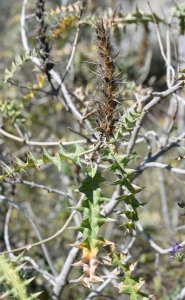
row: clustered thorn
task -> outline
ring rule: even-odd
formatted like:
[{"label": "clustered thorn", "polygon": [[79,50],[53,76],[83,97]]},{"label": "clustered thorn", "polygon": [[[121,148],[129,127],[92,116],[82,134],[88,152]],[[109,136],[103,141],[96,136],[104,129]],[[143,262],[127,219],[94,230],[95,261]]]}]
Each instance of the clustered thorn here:
[{"label": "clustered thorn", "polygon": [[108,136],[112,135],[115,128],[115,124],[117,120],[116,112],[116,108],[119,102],[118,97],[118,88],[119,84],[116,77],[115,72],[116,66],[115,62],[115,58],[112,54],[112,50],[110,38],[107,35],[104,24],[103,20],[98,20],[95,25],[96,41],[98,57],[98,88],[97,115],[96,122],[98,126],[98,130]]}]

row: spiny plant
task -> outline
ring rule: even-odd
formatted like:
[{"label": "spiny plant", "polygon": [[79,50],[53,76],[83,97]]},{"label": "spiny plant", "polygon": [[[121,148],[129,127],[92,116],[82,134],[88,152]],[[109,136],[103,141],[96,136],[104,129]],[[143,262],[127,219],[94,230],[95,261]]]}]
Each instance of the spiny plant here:
[{"label": "spiny plant", "polygon": [[[130,159],[127,155],[119,155],[115,146],[114,135],[120,136],[125,131],[130,132],[135,124],[140,114],[136,109],[131,112],[126,112],[122,118],[122,125],[120,125],[118,112],[117,108],[120,104],[119,97],[119,83],[116,74],[116,66],[115,57],[112,53],[112,48],[110,39],[107,35],[103,20],[99,19],[95,25],[95,29],[98,58],[98,77],[99,83],[97,91],[98,98],[94,103],[95,120],[99,137],[93,149],[88,151],[77,145],[75,152],[68,153],[61,145],[58,157],[53,156],[44,148],[43,155],[42,159],[38,159],[30,152],[26,163],[17,158],[13,158],[13,167],[4,165],[1,180],[12,175],[16,172],[25,171],[29,167],[35,167],[39,169],[43,163],[51,162],[60,169],[61,165],[61,160],[65,159],[70,160],[82,167],[81,157],[90,153],[88,159],[91,165],[85,168],[85,177],[78,191],[84,195],[83,199],[80,205],[72,208],[82,213],[82,222],[77,226],[69,227],[83,234],[82,242],[74,245],[82,251],[82,256],[79,262],[72,264],[83,268],[83,275],[75,281],[82,283],[84,287],[91,288],[92,283],[102,282],[104,280],[97,273],[97,266],[104,264],[114,265],[118,270],[116,276],[124,269],[125,274],[122,278],[123,285],[126,284],[126,288],[122,288],[122,285],[118,286],[119,293],[128,294],[134,299],[138,297],[150,298],[139,291],[143,281],[132,276],[131,268],[128,264],[123,262],[123,256],[115,252],[116,245],[98,234],[103,224],[117,221],[107,217],[101,212],[103,205],[110,200],[103,195],[101,186],[105,181],[101,171],[93,165],[99,155],[102,162],[106,161],[110,164],[104,172],[112,172],[117,176],[117,180],[109,184],[115,186],[120,186],[120,193],[116,199],[125,203],[126,208],[120,212],[125,218],[124,224],[129,231],[135,228],[134,224],[138,219],[137,209],[142,206],[134,195],[143,190],[131,182],[135,172],[126,167]],[[41,57],[43,61],[41,64],[41,70],[47,75],[49,82],[50,80],[48,67],[42,67],[49,57]],[[107,256],[99,257],[99,253],[103,246],[108,253],[109,257],[109,262],[107,262]],[[43,44],[45,44],[45,37],[41,36],[39,38],[40,52]],[[40,13],[41,25],[43,27],[44,23],[42,18],[44,7]],[[49,53],[49,48],[46,52]],[[106,143],[110,143],[110,146]]]},{"label": "spiny plant", "polygon": [[[112,171],[117,175],[118,179],[110,184],[120,186],[123,193],[117,200],[123,200],[128,208],[119,213],[126,216],[129,221],[124,224],[128,229],[135,228],[134,223],[138,218],[137,209],[142,206],[135,197],[135,194],[142,190],[142,189],[130,182],[135,171],[126,168],[130,158],[126,155],[119,155],[104,144],[104,138],[109,139],[114,133],[117,120],[116,114],[117,114],[116,108],[119,102],[117,97],[118,85],[115,75],[115,62],[111,52],[111,45],[110,40],[105,31],[103,20],[99,20],[95,25],[95,29],[97,40],[97,52],[99,56],[99,68],[98,77],[100,82],[98,88],[99,99],[97,101],[97,108],[95,108],[95,113],[97,112],[98,118],[95,120],[98,125],[97,130],[100,131],[99,145],[96,150],[96,154],[101,151],[101,147],[104,148],[101,158],[103,160],[112,161],[111,165],[105,171]],[[98,169],[91,167],[86,169],[86,177],[78,191],[84,194],[81,205],[72,207],[83,214],[83,219],[80,225],[71,228],[83,233],[83,241],[75,246],[82,250],[82,255],[81,260],[73,265],[82,267],[84,272],[82,276],[76,281],[81,283],[86,287],[90,288],[90,284],[101,282],[102,278],[95,273],[98,265],[102,263],[101,259],[98,257],[98,253],[103,246],[109,245],[110,242],[104,238],[99,236],[99,230],[103,224],[114,221],[100,213],[102,205],[105,201],[109,201],[102,193],[100,186],[105,180]],[[130,279],[131,280],[127,280],[127,288],[119,289],[119,293],[127,293],[131,295],[131,299],[135,299],[141,295],[139,289],[141,285]],[[131,114],[129,119],[125,118],[125,123],[135,123],[140,114]],[[128,268],[125,276],[130,277],[131,273]],[[117,261],[119,257],[122,264],[121,256],[117,255]],[[149,298],[149,296],[143,294],[143,297]],[[92,165],[94,159],[91,155]],[[123,276],[123,281],[126,279]]]},{"label": "spiny plant", "polygon": [[[81,250],[80,262],[76,262],[72,265],[83,269],[83,274],[75,281],[87,288],[92,288],[94,284],[104,281],[100,272],[102,264],[108,266],[116,278],[120,282],[117,286],[119,293],[129,295],[131,300],[136,299],[147,299],[151,297],[140,290],[144,282],[143,278],[135,276],[135,264],[128,263],[126,255],[116,250],[116,244],[104,237],[103,230],[107,223],[113,222],[116,226],[118,218],[123,220],[121,225],[131,234],[135,228],[135,224],[139,219],[138,210],[146,203],[140,203],[135,195],[143,189],[132,182],[137,173],[127,166],[134,156],[119,153],[119,139],[125,139],[124,133],[128,134],[132,132],[142,112],[136,107],[128,110],[124,109],[121,103],[119,77],[116,70],[116,55],[113,55],[110,37],[107,34],[106,28],[110,26],[111,21],[116,26],[122,24],[133,24],[153,22],[152,15],[147,15],[137,9],[135,13],[128,15],[121,15],[120,19],[114,23],[114,18],[110,21],[94,17],[95,22],[94,27],[98,60],[96,97],[93,101],[92,110],[86,114],[82,121],[93,117],[92,127],[94,126],[96,141],[92,140],[92,144],[89,149],[78,146],[69,151],[60,145],[58,155],[52,155],[49,150],[43,149],[41,158],[37,158],[35,154],[30,151],[27,155],[27,160],[25,161],[13,156],[11,164],[2,166],[3,171],[0,177],[1,181],[9,177],[14,179],[14,173],[27,172],[29,167],[40,169],[43,164],[51,163],[61,170],[63,159],[69,164],[69,159],[81,169],[85,178],[76,191],[83,195],[80,204],[70,207],[82,214],[82,221],[78,225],[69,227],[70,230],[76,230],[82,234],[82,241],[72,245]],[[44,8],[45,0],[36,0],[37,37],[36,50],[29,52],[10,68],[5,70],[5,82],[13,77],[17,67],[33,57],[38,57],[40,62],[39,68],[44,74],[54,90],[52,83],[52,73],[54,65],[50,55],[50,39],[45,22],[45,18],[50,21],[51,16],[61,15],[59,21],[52,31],[51,38],[58,38],[60,34],[67,31],[79,17],[82,9],[81,2],[72,6],[58,8],[47,15]],[[109,188],[117,187],[115,199],[117,204],[121,207],[114,218],[109,217],[110,211],[103,210],[110,200],[105,194],[104,190],[107,174],[112,175],[115,179],[109,183]],[[10,270],[11,263],[3,261],[1,256],[3,262],[4,274],[3,280],[8,286],[7,292],[20,299],[28,299],[20,297],[15,287],[15,281],[5,274],[5,269]],[[12,118],[11,109],[6,104],[2,112],[12,119],[12,123],[18,120],[16,108]],[[171,250],[171,255],[175,256],[175,252],[182,254],[182,249],[177,246]],[[42,87],[43,80],[38,80],[38,87]],[[29,100],[32,96],[28,94],[24,97]],[[100,163],[104,166],[104,172],[101,168]],[[85,22],[83,17],[79,23]],[[60,88],[64,80],[61,78]],[[28,297],[21,290],[23,296]],[[16,267],[13,272],[17,273]],[[157,22],[162,21],[156,18]],[[107,255],[102,254],[103,250]]]},{"label": "spiny plant", "polygon": [[83,5],[83,1],[78,1],[74,3],[67,5],[61,5],[61,6],[51,10],[52,11],[47,14],[47,18],[50,22],[50,19],[55,18],[55,23],[57,17],[57,24],[53,25],[51,28],[51,33],[50,38],[53,40],[57,38],[63,34],[64,33],[70,28],[73,27],[81,14],[81,12]]},{"label": "spiny plant", "polygon": [[34,57],[38,56],[39,52],[34,49],[31,51],[30,49],[30,51],[25,53],[24,55],[20,55],[17,59],[13,61],[11,67],[6,68],[4,74],[4,81],[7,82],[8,80],[13,78],[15,71],[16,73],[17,68],[21,66],[26,62],[30,61],[32,57]]},{"label": "spiny plant", "polygon": [[20,278],[19,274],[20,272],[23,268],[25,264],[16,267],[14,262],[13,264],[13,261],[7,259],[4,255],[0,255],[0,285],[4,285],[5,286],[7,290],[3,293],[0,295],[0,299],[3,299],[9,296],[13,297],[13,299],[18,300],[29,300],[38,299],[37,297],[43,292],[40,292],[30,295],[27,294],[26,288],[34,279],[35,278],[31,278],[29,279],[24,281]]},{"label": "spiny plant", "polygon": [[118,81],[115,74],[115,58],[112,57],[111,45],[110,38],[106,34],[104,25],[102,19],[95,24],[96,41],[98,57],[98,77],[99,81],[98,90],[98,96],[97,105],[98,103],[97,113],[98,117],[96,121],[98,126],[99,130],[104,132],[109,135],[112,135],[115,127],[116,118],[115,113],[116,115],[116,108],[119,102],[118,95],[117,97],[118,89]]}]

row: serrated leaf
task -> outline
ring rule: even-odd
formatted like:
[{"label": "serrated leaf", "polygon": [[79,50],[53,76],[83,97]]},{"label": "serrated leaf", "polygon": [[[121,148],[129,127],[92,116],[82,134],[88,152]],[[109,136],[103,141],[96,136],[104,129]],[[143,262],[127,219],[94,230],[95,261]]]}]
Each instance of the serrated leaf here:
[{"label": "serrated leaf", "polygon": [[4,255],[0,255],[0,273],[2,277],[3,277],[8,289],[3,295],[1,295],[0,299],[2,299],[10,295],[17,299],[22,300],[27,300],[28,298],[27,292],[23,282],[20,278],[18,274],[20,270],[21,269],[22,269],[24,264],[20,266],[15,268],[12,262],[7,259]]},{"label": "serrated leaf", "polygon": [[123,253],[114,253],[113,255],[113,259],[112,263],[115,267],[116,266],[123,270],[124,276],[121,278],[122,282],[116,287],[119,289],[119,293],[126,294],[130,296],[130,299],[135,300],[140,298],[141,295],[147,299],[148,299],[151,297],[141,292],[140,289],[144,283],[144,281],[142,278],[134,276],[132,276],[132,272],[134,269],[136,265],[137,264],[129,264],[123,263],[125,256],[123,256]]},{"label": "serrated leaf", "polygon": [[131,205],[132,207],[136,209],[137,208],[142,206],[146,203],[142,204],[137,200],[133,194],[128,194],[130,195],[123,195],[115,199],[119,200],[123,200],[127,205]]},{"label": "serrated leaf", "polygon": [[124,211],[122,211],[118,214],[125,214],[127,218],[133,221],[134,221],[134,222],[139,220],[138,215],[136,211],[122,210]]},{"label": "serrated leaf", "polygon": [[61,160],[59,156],[57,157],[58,156],[53,156],[49,154],[49,152],[45,149],[43,149],[43,162],[46,163],[50,162],[54,165],[58,167],[56,168],[60,169],[58,170],[61,171]]},{"label": "serrated leaf", "polygon": [[[102,194],[101,195],[101,191],[98,185],[106,180],[101,176],[101,172],[95,169],[91,168],[86,168],[86,172],[87,176],[86,176],[85,180],[83,180],[81,187],[80,186],[79,191],[85,194],[87,198],[91,200],[95,200],[99,201],[100,198]],[[95,195],[95,199],[94,196],[94,191],[96,191],[97,189],[98,194]]]},{"label": "serrated leaf", "polygon": [[20,55],[20,57],[16,60],[18,61],[13,61],[11,67],[5,69],[4,80],[4,82],[6,82],[13,77],[14,74],[18,67],[23,65],[23,63],[28,61],[33,57],[37,56],[40,53],[34,49],[33,50],[25,53],[25,55]]},{"label": "serrated leaf", "polygon": [[60,144],[60,149],[59,153],[60,157],[61,160],[65,158],[67,158],[71,160],[75,163],[79,165],[80,166],[81,166],[80,157],[81,156],[85,153],[85,152],[84,148],[80,146],[77,144],[76,143],[75,152],[71,153],[67,152]]}]

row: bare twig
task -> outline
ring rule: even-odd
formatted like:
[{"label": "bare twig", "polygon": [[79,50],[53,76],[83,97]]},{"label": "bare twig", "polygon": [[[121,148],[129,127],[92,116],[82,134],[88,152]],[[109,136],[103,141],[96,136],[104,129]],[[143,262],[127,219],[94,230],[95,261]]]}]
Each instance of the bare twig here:
[{"label": "bare twig", "polygon": [[[9,257],[13,259],[17,257],[11,252],[11,248],[9,240],[8,230],[8,226],[12,209],[12,205],[10,205],[8,211],[6,215],[5,225],[4,228],[4,237],[6,245],[6,247],[9,252]],[[23,256],[23,260],[28,261],[30,262],[33,268],[43,276],[46,280],[50,282],[50,284],[54,285],[54,276],[50,274],[46,271],[41,269],[40,268],[33,259],[27,256]]]},{"label": "bare twig", "polygon": [[[26,89],[30,91],[42,92],[48,95],[54,95],[53,92],[49,92],[38,88],[29,87],[25,86],[23,86],[15,82],[10,81],[12,80],[7,80],[7,82],[14,86],[24,89]],[[4,81],[4,79],[1,80]]]},{"label": "bare twig", "polygon": [[[170,221],[168,210],[167,197],[166,193],[164,177],[164,173],[162,169],[160,167],[159,170],[159,174],[158,179],[160,192],[161,206],[162,214],[165,226],[166,226],[167,231],[170,231],[171,226]],[[162,161],[162,155],[160,158],[160,161]]]},{"label": "bare twig", "polygon": [[87,143],[87,140],[77,140],[68,142],[64,142],[60,140],[61,141],[53,142],[42,142],[30,141],[20,137],[18,137],[7,132],[1,128],[0,129],[0,133],[5,136],[9,138],[25,144],[27,145],[34,146],[50,146],[65,145],[69,145],[81,143]]},{"label": "bare twig", "polygon": [[[3,254],[6,254],[12,252],[12,253],[23,250],[29,250],[33,247],[40,245],[45,248],[44,242],[45,243],[54,239],[60,235],[61,235],[68,225],[73,218],[76,213],[76,211],[73,211],[68,219],[60,230],[58,230],[55,234],[48,238],[43,240],[44,239],[39,238],[40,240],[41,241],[31,244],[15,249],[11,250],[10,252],[8,251],[3,252]],[[30,223],[32,219],[31,218],[28,214],[26,210],[21,206],[17,204],[16,204],[12,201],[1,195],[0,198],[1,199],[6,201],[10,203],[16,208],[22,211],[25,215],[29,217]],[[80,205],[82,198],[81,198],[77,205]]]},{"label": "bare twig", "polygon": [[162,146],[164,146],[166,145],[168,141],[169,135],[173,127],[173,123],[174,124],[177,112],[178,106],[177,99],[176,101],[175,97],[172,97],[170,101],[170,105],[169,106],[168,111],[165,118],[163,128],[163,133],[160,139],[161,141]]},{"label": "bare twig", "polygon": [[78,24],[76,32],[75,39],[74,41],[72,50],[70,58],[68,64],[66,68],[66,70],[61,80],[62,84],[63,83],[65,79],[70,68],[71,64],[73,60],[76,49],[78,39],[79,35],[80,28],[80,24],[79,22],[82,16],[85,3],[85,1],[82,1],[82,6],[80,12],[80,14],[78,20]]},{"label": "bare twig", "polygon": [[28,261],[32,266],[34,270],[35,270],[43,276],[43,278],[45,278],[53,287],[55,283],[55,277],[49,273],[45,270],[42,270],[34,260],[28,256],[23,256],[23,260],[26,261]]},{"label": "bare twig", "polygon": [[[61,294],[63,289],[67,282],[67,278],[70,271],[72,267],[72,265],[79,251],[79,248],[73,247],[70,251],[67,257],[63,266],[62,270],[59,275],[55,280],[55,285],[53,289],[52,296],[52,300],[58,300],[60,295]],[[79,233],[77,237],[77,244],[82,238],[82,233]]]},{"label": "bare twig", "polygon": [[167,78],[168,80],[167,79],[168,88],[169,88],[174,84],[175,74],[174,68],[171,66],[170,61],[168,61],[167,57],[166,57],[162,43],[162,42],[159,29],[155,16],[151,7],[150,3],[148,1],[148,4],[150,8],[152,16],[156,29],[157,37],[158,37],[158,41],[161,53],[162,56],[166,64],[171,71],[172,75],[172,78],[171,83],[169,78]]},{"label": "bare twig", "polygon": [[[0,200],[2,200],[10,204],[17,209],[23,213],[29,221],[34,229],[36,233],[39,240],[42,241],[42,237],[38,228],[38,227],[34,221],[30,216],[26,210],[26,209],[22,207],[22,206],[18,204],[13,201],[12,201],[6,197],[2,195],[0,195]],[[57,273],[54,267],[52,262],[48,251],[46,246],[42,243],[41,242],[41,246],[42,248],[48,263],[52,271],[55,276],[57,275]],[[11,253],[21,250],[27,249],[30,247],[26,246],[15,250],[12,250],[4,252],[5,253]]]},{"label": "bare twig", "polygon": [[[8,228],[11,214],[12,210],[12,206],[10,205],[8,209],[8,213],[7,211],[6,216],[4,227],[4,238],[7,250],[10,251],[11,251],[11,248],[9,239]],[[9,255],[10,258],[13,258],[14,257],[13,253],[10,252]]]},{"label": "bare twig", "polygon": [[[79,122],[82,120],[82,116],[78,111],[72,101],[64,83],[62,82],[60,77],[52,68],[49,73],[50,73],[51,77],[61,86],[62,93],[63,93],[66,103],[69,108],[69,109],[71,112]],[[30,49],[29,48],[26,35],[25,28],[25,11],[27,3],[27,0],[24,0],[23,3],[21,17],[21,30],[22,42],[25,49],[25,51],[29,52]],[[87,121],[84,122],[84,123],[91,134],[96,138],[97,138],[93,130]],[[32,57],[32,61],[40,68],[41,68],[41,64],[38,58],[36,57]]]},{"label": "bare twig", "polygon": [[140,128],[141,123],[145,116],[145,115],[147,112],[148,111],[160,101],[169,95],[172,94],[181,88],[178,83],[177,85],[176,85],[161,93],[158,93],[158,96],[155,96],[148,104],[144,106],[143,111],[140,117],[136,123],[134,130],[133,130],[129,145],[128,145],[127,149],[127,153],[128,155],[132,152],[135,142],[136,139]]},{"label": "bare twig", "polygon": [[147,234],[144,230],[141,224],[139,223],[141,222],[136,222],[136,226],[140,232],[141,232],[144,237],[148,242],[152,248],[153,248],[159,253],[164,254],[168,253],[170,249],[164,249],[157,245]]},{"label": "bare twig", "polygon": [[148,168],[155,167],[168,170],[174,173],[181,174],[185,174],[185,170],[179,169],[180,168],[175,168],[171,166],[168,164],[166,164],[158,162],[149,162],[145,164],[144,164],[141,169],[139,169],[140,171],[145,169]]},{"label": "bare twig", "polygon": [[68,193],[66,193],[62,191],[48,187],[47,186],[38,184],[32,181],[32,182],[20,179],[15,179],[17,180],[11,182],[14,184],[24,184],[32,187],[32,188],[36,187],[35,188],[43,189],[47,191],[49,193],[53,193],[61,195],[67,198],[72,200],[75,204],[76,202],[73,196],[72,196]]}]

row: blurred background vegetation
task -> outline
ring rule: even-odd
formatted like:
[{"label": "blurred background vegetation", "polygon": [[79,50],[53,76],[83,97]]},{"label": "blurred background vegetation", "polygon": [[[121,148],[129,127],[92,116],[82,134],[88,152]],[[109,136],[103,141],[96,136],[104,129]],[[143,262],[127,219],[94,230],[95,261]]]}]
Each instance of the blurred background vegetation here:
[{"label": "blurred background vegetation", "polygon": [[[119,52],[117,59],[117,69],[121,74],[120,90],[124,108],[128,108],[136,101],[135,94],[144,95],[152,90],[161,92],[167,89],[166,80],[166,66],[161,54],[153,22],[145,22],[145,14],[152,16],[146,0],[136,1],[132,0],[118,1],[109,0],[101,1],[90,1],[86,2],[84,13],[81,20],[79,39],[73,62],[65,82],[74,103],[81,113],[84,113],[89,99],[93,99],[97,81],[95,74],[97,59],[93,28],[94,20],[101,16],[107,19],[107,28],[110,33],[115,55]],[[87,132],[71,115],[57,98],[42,92],[31,91],[6,83],[0,80],[1,96],[1,125],[4,130],[17,136],[20,134],[31,140],[42,141],[72,141],[82,139],[72,131],[80,131],[83,135],[88,136]],[[80,196],[73,191],[78,188],[83,177],[78,168],[71,163],[62,162],[60,173],[50,164],[44,165],[41,170],[29,169],[26,174],[22,173],[7,179],[0,183],[1,194],[24,206],[40,228],[43,238],[49,237],[62,227],[71,212],[69,207],[75,204],[63,196],[23,184],[15,182],[17,178],[47,186],[73,194],[77,202]],[[146,188],[138,195],[140,202],[148,202],[140,212],[140,221],[147,234],[162,248],[167,248],[176,242],[184,241],[184,228],[185,217],[182,210],[176,204],[184,199],[185,187],[185,175],[173,175],[167,170],[154,169],[148,168],[136,179],[136,184]],[[131,251],[131,261],[138,261],[137,273],[146,279],[145,290],[151,294],[155,294],[154,299],[166,300],[175,298],[185,284],[184,263],[180,265],[170,260],[168,255],[157,254],[150,246],[139,231]],[[15,0],[0,1],[1,16],[0,21],[0,63],[1,79],[3,78],[5,69],[24,52],[21,39],[20,18],[22,2]],[[70,14],[65,13],[50,15],[46,14],[47,32],[50,39],[51,53],[55,69],[62,77],[69,60],[76,32],[77,22],[76,12],[72,10]],[[178,10],[175,1],[151,1],[152,9],[160,19],[159,26],[163,43],[165,48],[166,26],[163,21],[176,9],[177,13],[170,21],[172,66],[177,70],[179,61],[182,68],[185,56],[182,17],[185,8],[182,1],[176,1],[177,5],[182,8],[182,14]],[[36,242],[37,238],[33,229],[28,221],[22,213],[13,208],[9,224],[9,237],[12,249]],[[166,115],[169,110],[170,96],[150,111],[145,119],[140,132],[141,137],[148,131],[155,132],[161,139],[166,137],[165,126]],[[27,62],[22,67],[17,69],[12,81],[21,86],[39,88],[51,93],[51,87],[44,76],[31,62]],[[0,154],[2,161],[11,164],[15,156],[25,161],[29,150],[39,158],[42,151],[41,147],[25,145],[1,135],[0,140]],[[75,240],[77,234],[73,231],[65,230],[63,235],[47,243],[48,248],[56,268],[60,272],[72,244]],[[49,299],[50,285],[29,266],[24,272],[23,277],[37,276],[30,288],[33,292],[44,291],[39,299]],[[29,45],[32,50],[36,45],[36,37],[34,11],[34,1],[28,1],[27,12],[26,29]],[[116,227],[111,231],[108,224],[108,228],[102,228],[117,245],[118,250],[131,239],[130,235],[126,234],[124,227]],[[170,136],[177,136],[185,129],[184,105],[179,104],[176,118]],[[78,285],[70,289],[66,286],[61,299],[83,299],[90,292]],[[0,202],[0,251],[5,251],[4,232],[4,226],[8,209],[7,203]],[[178,154],[184,155],[183,149],[173,149],[165,154],[161,161],[170,164],[174,167],[184,168],[184,160],[179,161],[170,159]],[[41,268],[48,269],[41,247],[35,247],[29,251],[29,256],[33,257]],[[131,167],[135,168],[148,153],[147,143],[136,144],[134,151],[138,154],[138,158],[132,162]],[[47,0],[45,8],[46,12],[51,14],[51,10],[62,4],[73,4],[74,1]],[[128,15],[128,21],[110,28],[108,22],[115,13],[115,19]],[[153,153],[157,150],[156,137],[152,134],[148,137]],[[73,280],[80,275],[81,270],[72,269],[69,280]],[[50,147],[46,149],[53,155],[57,155],[58,147]],[[110,284],[103,293],[106,295],[112,295],[112,288]],[[112,188],[107,187],[105,193],[109,198],[112,193]],[[124,154],[125,148],[124,142],[120,149]],[[123,295],[115,299],[129,299]],[[180,97],[184,97],[183,90]],[[123,223],[122,216],[119,223]]]}]

